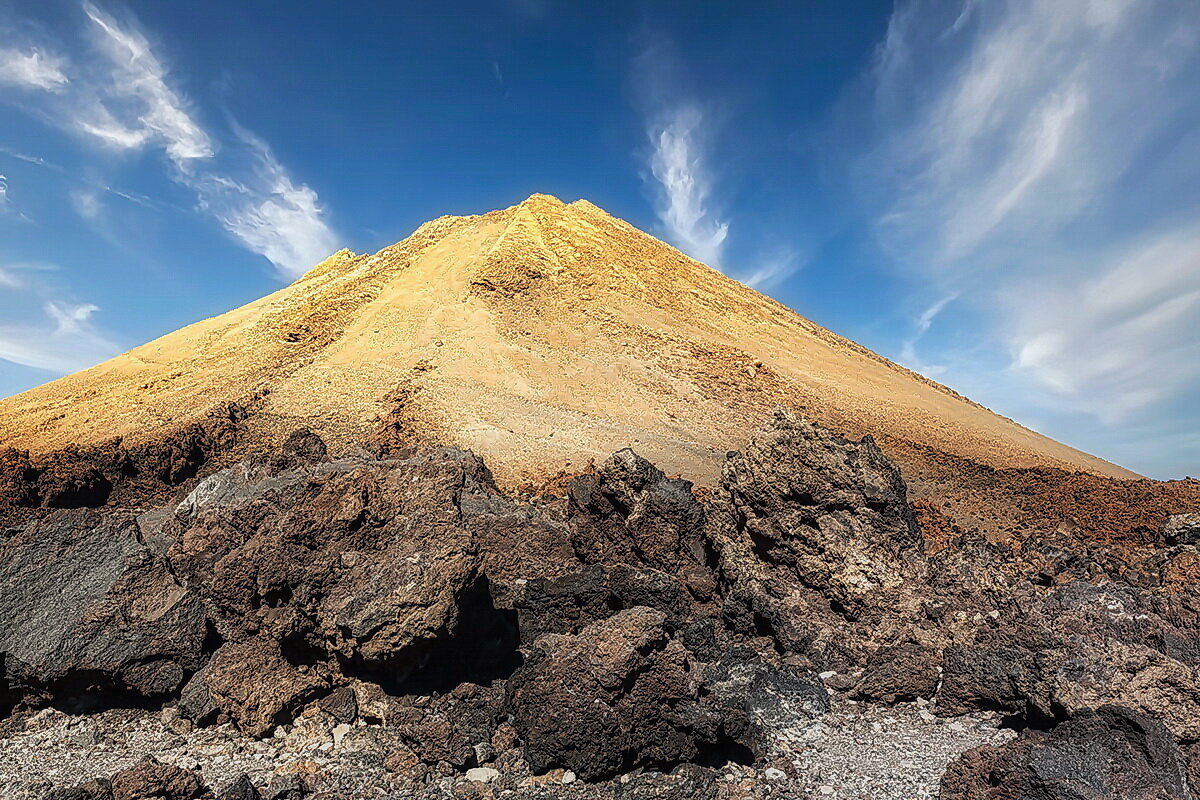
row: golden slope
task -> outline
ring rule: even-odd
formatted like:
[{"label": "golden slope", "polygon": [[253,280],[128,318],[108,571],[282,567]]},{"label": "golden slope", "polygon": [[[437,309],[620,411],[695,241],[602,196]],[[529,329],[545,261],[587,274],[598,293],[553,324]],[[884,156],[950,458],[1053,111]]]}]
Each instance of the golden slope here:
[{"label": "golden slope", "polygon": [[502,481],[509,483],[582,467],[588,460],[629,445],[666,468],[706,482],[728,448],[739,446],[774,405],[783,404],[853,436],[872,432],[896,453],[909,453],[908,442],[996,467],[1051,466],[1128,478],[1132,473],[1032,432],[822,328],[584,201],[568,204],[537,194],[517,206],[476,217],[444,217],[425,224],[406,240],[372,255],[336,254],[289,287],[219,317],[196,323],[85,371],[0,402],[0,442],[39,452],[121,436],[135,444],[200,417],[215,406],[258,390],[269,392],[249,424],[262,438],[277,439],[299,424],[310,425],[340,447],[352,447],[386,419],[482,454]]}]

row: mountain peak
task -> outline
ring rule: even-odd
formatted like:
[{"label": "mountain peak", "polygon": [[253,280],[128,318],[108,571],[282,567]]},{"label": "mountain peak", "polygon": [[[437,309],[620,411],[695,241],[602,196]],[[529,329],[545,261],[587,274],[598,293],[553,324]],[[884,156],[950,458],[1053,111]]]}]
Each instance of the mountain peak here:
[{"label": "mountain peak", "polygon": [[396,244],[367,256],[341,250],[291,286],[226,314],[190,325],[103,364],[0,402],[0,443],[36,452],[124,437],[130,443],[168,435],[250,393],[260,398],[245,426],[254,441],[277,441],[299,426],[313,427],[335,447],[353,448],[382,429],[458,445],[484,455],[502,482],[516,482],[583,468],[589,461],[629,445],[666,468],[703,483],[713,480],[726,451],[746,440],[766,414],[781,405],[851,436],[872,434],[897,457],[915,462],[937,452],[997,467],[1051,466],[1125,476],[1130,473],[1034,433],[838,336],[589,203],[535,194],[515,206],[477,216],[437,218]]}]

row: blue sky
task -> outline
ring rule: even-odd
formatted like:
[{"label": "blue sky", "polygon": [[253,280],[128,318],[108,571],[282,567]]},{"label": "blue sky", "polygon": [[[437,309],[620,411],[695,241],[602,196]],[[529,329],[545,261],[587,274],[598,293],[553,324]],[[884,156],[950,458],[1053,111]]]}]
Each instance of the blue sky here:
[{"label": "blue sky", "polygon": [[273,291],[340,246],[370,252],[402,238],[427,218],[505,207],[536,191],[590,200],[826,325],[1033,428],[1157,478],[1200,474],[1200,87],[1200,4],[1178,0],[923,0],[767,3],[572,3],[532,0],[486,3],[308,2],[301,7],[261,2],[162,3],[149,0],[5,0],[0,5],[0,394],[12,394]]}]

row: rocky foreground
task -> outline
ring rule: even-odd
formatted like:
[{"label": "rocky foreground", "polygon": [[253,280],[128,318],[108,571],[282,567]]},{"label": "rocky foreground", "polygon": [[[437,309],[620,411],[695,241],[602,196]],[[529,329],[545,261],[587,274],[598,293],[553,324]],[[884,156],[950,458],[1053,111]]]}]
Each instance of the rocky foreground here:
[{"label": "rocky foreground", "polygon": [[319,437],[301,430],[278,453],[252,458],[202,479],[182,500],[162,508],[68,509],[12,520],[0,560],[0,790],[5,796],[83,800],[151,798],[447,797],[704,798],[794,797],[995,799],[1020,798],[1191,798],[1200,780],[1200,635],[1195,585],[1200,518],[1172,517],[1151,557],[1132,563],[1083,541],[1026,539],[1018,549],[960,535],[952,541],[918,525],[899,472],[869,438],[854,443],[780,411],[741,452],[729,453],[718,488],[701,496],[626,449],[570,483],[564,496],[510,497],[497,488],[482,460],[462,450],[429,447],[330,460]]}]

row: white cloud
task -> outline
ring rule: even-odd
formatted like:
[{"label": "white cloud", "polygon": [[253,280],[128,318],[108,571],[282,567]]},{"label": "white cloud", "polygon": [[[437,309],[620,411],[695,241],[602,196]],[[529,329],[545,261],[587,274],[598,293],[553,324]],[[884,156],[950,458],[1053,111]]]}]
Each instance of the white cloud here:
[{"label": "white cloud", "polygon": [[749,287],[761,290],[766,290],[778,285],[793,274],[803,266],[803,260],[798,252],[794,248],[785,247],[762,259],[752,271],[738,278]]},{"label": "white cloud", "polygon": [[722,252],[729,229],[728,223],[716,218],[711,209],[711,180],[705,160],[704,144],[704,114],[696,106],[684,105],[661,114],[649,125],[647,133],[651,145],[650,170],[659,187],[657,213],[672,242],[694,258],[720,270]]},{"label": "white cloud", "polygon": [[69,195],[72,204],[78,214],[86,220],[96,220],[101,214],[103,208],[99,196],[95,191],[81,190],[72,190]]},{"label": "white cloud", "polygon": [[186,172],[194,159],[210,159],[215,153],[211,138],[189,114],[182,99],[167,83],[167,71],[144,36],[132,28],[122,26],[113,18],[85,0],[82,7],[94,25],[99,44],[109,61],[110,68],[99,107],[92,111],[98,118],[79,120],[80,129],[112,146],[127,148],[140,147],[150,141],[159,142],[177,167]]},{"label": "white cloud", "polygon": [[[43,299],[39,317],[21,322],[0,323],[0,359],[26,366],[58,373],[68,373],[91,366],[115,355],[119,350],[118,346],[94,324],[92,317],[100,309],[92,304],[74,304],[58,298]],[[8,299],[36,308],[39,297],[46,298],[53,293],[46,285],[21,279],[11,270],[0,270],[0,283],[20,292],[18,297]]]},{"label": "white cloud", "polygon": [[8,191],[8,180],[6,176],[0,173],[0,213],[6,210],[9,204]]},{"label": "white cloud", "polygon": [[23,282],[14,271],[0,267],[0,286],[13,289],[18,289],[23,287]]},{"label": "white cloud", "polygon": [[338,249],[338,238],[326,223],[316,193],[306,185],[296,185],[263,141],[239,130],[240,139],[250,148],[256,161],[253,178],[245,184],[216,175],[196,182],[202,204],[217,217],[228,230],[249,249],[266,257],[286,277],[296,277]]},{"label": "white cloud", "polygon": [[[875,207],[879,240],[893,259],[930,292],[963,291],[963,309],[971,309],[998,351],[1012,353],[1009,392],[1017,398],[1030,380],[1055,392],[1075,409],[1111,423],[1200,389],[1200,304],[1200,231],[1192,225],[1200,209],[1200,153],[1179,143],[1200,128],[1200,97],[1193,89],[1200,76],[1200,5],[1169,0],[1038,0],[900,0],[875,60],[869,116],[874,132],[860,163],[860,192]],[[934,305],[902,349],[901,360],[923,366],[915,350],[941,306]],[[921,349],[937,346],[931,333]]]},{"label": "white cloud", "polygon": [[[89,0],[81,2],[98,55],[87,60],[81,55],[76,80],[62,83],[61,91],[43,98],[45,116],[97,145],[115,151],[159,150],[169,160],[171,179],[196,193],[199,208],[212,214],[242,246],[268,259],[283,277],[295,277],[339,248],[337,238],[327,222],[316,192],[310,186],[295,181],[265,143],[235,126],[234,137],[220,150],[216,138],[198,121],[185,97],[173,86],[167,66],[132,19],[119,20]],[[136,194],[119,191],[95,180],[83,179],[45,161],[14,151],[2,151],[68,176],[78,186],[69,196],[78,213],[90,220],[100,214],[99,191],[108,192],[149,208],[165,205]],[[66,63],[41,56],[42,66]]]},{"label": "white cloud", "polygon": [[0,48],[0,83],[21,88],[54,92],[61,91],[69,82],[64,70],[65,61],[54,55],[32,47],[27,50]]},{"label": "white cloud", "polygon": [[915,371],[930,377],[935,377],[947,371],[947,366],[940,364],[928,363],[918,355],[916,347],[921,338],[930,330],[936,317],[940,315],[947,305],[957,299],[958,293],[951,293],[942,297],[924,309],[914,322],[912,334],[902,343],[899,359],[900,363]]},{"label": "white cloud", "polygon": [[1080,405],[1110,423],[1124,423],[1137,410],[1185,392],[1200,376],[1200,228],[1158,236],[1083,278],[1027,285],[1009,299],[1009,312],[1014,322],[1011,336],[1016,368],[1026,371],[1057,392],[1076,398]]}]

